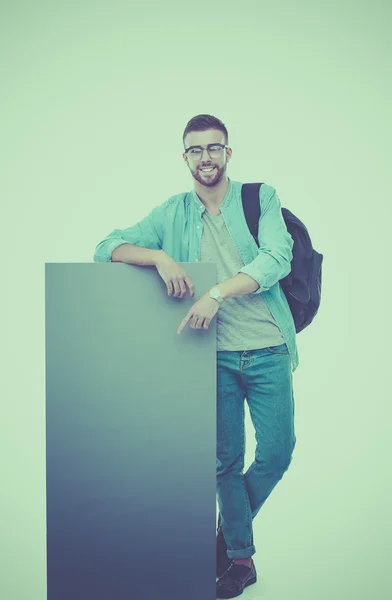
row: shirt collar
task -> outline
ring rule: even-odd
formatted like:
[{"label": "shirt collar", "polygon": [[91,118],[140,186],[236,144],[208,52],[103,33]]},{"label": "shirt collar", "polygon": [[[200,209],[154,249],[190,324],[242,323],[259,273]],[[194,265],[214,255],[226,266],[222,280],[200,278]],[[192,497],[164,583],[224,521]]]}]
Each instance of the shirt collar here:
[{"label": "shirt collar", "polygon": [[[223,213],[225,209],[226,209],[229,204],[230,203],[232,194],[233,186],[232,182],[230,178],[228,178],[229,185],[227,191],[223,200],[219,208]],[[205,211],[207,209],[206,208],[203,203],[202,203],[195,190],[192,190],[192,197],[201,213]]]}]

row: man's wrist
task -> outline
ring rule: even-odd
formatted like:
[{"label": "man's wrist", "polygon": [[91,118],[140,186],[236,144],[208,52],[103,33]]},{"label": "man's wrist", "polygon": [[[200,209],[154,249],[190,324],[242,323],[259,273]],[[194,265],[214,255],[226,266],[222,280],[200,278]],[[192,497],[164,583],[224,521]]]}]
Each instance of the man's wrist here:
[{"label": "man's wrist", "polygon": [[168,256],[168,254],[163,250],[156,250],[155,253],[154,258],[154,262],[155,266],[157,266],[162,263],[162,261],[166,260]]},{"label": "man's wrist", "polygon": [[219,284],[219,288],[222,296],[224,300],[241,296],[247,294],[252,293],[260,287],[258,283],[251,277],[246,274],[242,273],[238,273],[238,274],[224,281]]}]

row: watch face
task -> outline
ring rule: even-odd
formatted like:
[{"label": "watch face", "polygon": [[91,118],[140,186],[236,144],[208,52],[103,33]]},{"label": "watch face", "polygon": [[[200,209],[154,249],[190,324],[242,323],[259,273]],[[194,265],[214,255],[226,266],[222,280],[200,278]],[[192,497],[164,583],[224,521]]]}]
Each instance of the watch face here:
[{"label": "watch face", "polygon": [[211,297],[219,302],[221,302],[221,295],[219,289],[215,288],[213,288],[210,292]]}]

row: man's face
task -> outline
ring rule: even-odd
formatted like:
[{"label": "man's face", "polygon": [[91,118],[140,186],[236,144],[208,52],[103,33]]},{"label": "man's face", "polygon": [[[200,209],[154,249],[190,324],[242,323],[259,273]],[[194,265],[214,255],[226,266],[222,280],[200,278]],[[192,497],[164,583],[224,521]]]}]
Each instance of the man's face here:
[{"label": "man's face", "polygon": [[[221,181],[225,174],[226,168],[231,156],[232,150],[229,148],[223,150],[221,156],[212,159],[205,148],[202,156],[195,159],[190,152],[187,154],[183,154],[184,159],[187,163],[193,177],[197,181],[204,186],[209,187],[214,187]],[[192,146],[200,146],[205,147],[210,144],[225,144],[225,137],[223,132],[213,129],[199,132],[190,132],[185,139],[185,148]],[[204,171],[201,169],[213,167],[213,171]]]}]

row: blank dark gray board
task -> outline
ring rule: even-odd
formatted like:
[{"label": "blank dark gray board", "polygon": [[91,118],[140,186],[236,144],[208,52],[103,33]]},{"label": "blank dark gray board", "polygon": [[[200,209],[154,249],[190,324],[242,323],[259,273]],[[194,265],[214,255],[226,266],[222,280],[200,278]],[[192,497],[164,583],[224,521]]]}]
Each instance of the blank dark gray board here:
[{"label": "blank dark gray board", "polygon": [[194,330],[188,325],[180,336],[175,331],[194,302],[216,283],[216,267],[212,264],[181,263],[195,284],[195,297],[180,300],[167,296],[166,286],[154,267],[140,267],[117,263],[46,264],[46,404],[47,568],[48,600],[215,600],[216,427],[216,323],[214,318],[208,330]]}]

